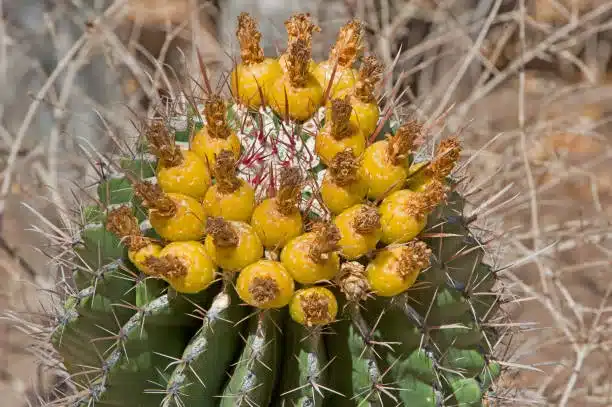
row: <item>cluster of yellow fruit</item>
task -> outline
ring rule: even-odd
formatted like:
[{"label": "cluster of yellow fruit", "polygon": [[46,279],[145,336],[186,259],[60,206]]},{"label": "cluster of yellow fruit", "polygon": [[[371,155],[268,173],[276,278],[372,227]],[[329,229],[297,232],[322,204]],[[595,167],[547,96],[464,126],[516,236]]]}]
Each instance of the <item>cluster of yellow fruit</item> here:
[{"label": "cluster of yellow fruit", "polygon": [[[394,296],[409,288],[422,270],[429,266],[430,249],[416,238],[426,225],[427,216],[445,196],[445,180],[458,158],[460,148],[454,137],[443,141],[432,162],[410,165],[410,155],[422,133],[421,126],[411,121],[399,127],[394,135],[368,145],[368,140],[377,128],[379,112],[374,93],[382,73],[381,67],[373,56],[364,58],[359,73],[352,67],[361,50],[361,24],[354,20],[342,28],[328,61],[317,64],[310,58],[311,34],[318,29],[306,14],[297,14],[286,22],[289,35],[288,51],[278,59],[265,58],[259,45],[260,35],[252,18],[244,12],[239,18],[237,34],[241,44],[242,63],[237,66],[231,76],[231,85],[236,101],[252,109],[269,106],[282,118],[297,121],[307,120],[322,106],[325,93],[329,93],[325,124],[316,135],[315,152],[327,169],[321,183],[314,188],[327,213],[305,231],[301,203],[305,179],[303,170],[296,167],[282,168],[276,193],[258,202],[254,187],[239,177],[236,169],[241,153],[241,138],[228,122],[226,102],[219,96],[209,94],[203,109],[205,124],[192,138],[189,149],[179,147],[163,122],[154,123],[144,132],[149,146],[158,159],[156,182],[136,182],[133,187],[148,211],[150,224],[164,243],[144,236],[130,208],[119,206],[108,213],[107,228],[124,240],[130,259],[142,273],[164,279],[178,292],[193,293],[206,289],[215,279],[219,268],[225,278],[230,283],[237,272],[236,291],[243,301],[257,308],[280,308],[288,305],[293,319],[308,326],[327,324],[335,319],[338,306],[334,293],[321,284],[334,284],[351,300],[360,300],[369,295]],[[369,259],[364,267],[358,260]],[[296,290],[296,282],[304,287]]]}]

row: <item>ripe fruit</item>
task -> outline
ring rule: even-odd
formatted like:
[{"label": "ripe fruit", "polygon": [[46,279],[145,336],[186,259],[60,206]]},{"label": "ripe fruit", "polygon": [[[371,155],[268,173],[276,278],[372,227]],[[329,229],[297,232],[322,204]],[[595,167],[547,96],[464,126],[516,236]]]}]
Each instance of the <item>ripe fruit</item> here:
[{"label": "ripe fruit", "polygon": [[205,246],[209,255],[213,262],[223,269],[229,271],[238,271],[259,259],[263,256],[263,247],[259,238],[251,226],[243,222],[231,221],[227,221],[219,217],[212,217],[207,219],[207,231],[208,235],[205,241]]},{"label": "ripe fruit", "polygon": [[378,141],[370,145],[366,150],[364,154],[362,164],[364,171],[365,179],[368,189],[368,196],[370,199],[379,200],[393,192],[398,190],[404,187],[404,183],[407,177],[409,165],[408,159],[416,138],[420,135],[421,129],[419,125],[411,121],[399,127],[395,135],[389,137],[385,140]]},{"label": "ripe fruit", "polygon": [[240,44],[242,62],[236,66],[230,76],[230,84],[232,93],[234,98],[251,109],[256,110],[267,102],[267,92],[272,85],[283,73],[278,60],[270,58],[265,58],[260,45],[261,34],[258,30],[256,21],[247,13],[243,12],[238,16],[238,26],[236,34]]},{"label": "ripe fruit", "polygon": [[178,193],[191,196],[198,199],[203,198],[211,183],[211,177],[207,165],[198,155],[191,151],[187,150],[183,150],[175,144],[174,139],[170,137],[167,127],[162,123],[156,122],[145,131],[145,136],[152,150],[159,159],[156,174],[158,183],[164,192],[173,193]]},{"label": "ripe fruit", "polygon": [[289,306],[291,318],[298,323],[309,327],[319,325],[325,325],[334,321],[338,311],[338,306],[337,301],[334,295],[329,289],[322,287],[310,287],[302,289],[296,291]]},{"label": "ripe fruit", "polygon": [[254,211],[252,217],[251,224],[260,238],[264,246],[269,249],[280,249],[291,239],[301,234],[303,229],[302,218],[299,208],[299,204],[302,181],[300,171],[296,168],[283,168],[280,177],[280,184],[278,192],[275,197],[266,199],[257,206]]},{"label": "ripe fruit", "polygon": [[336,154],[332,160],[321,184],[321,195],[325,204],[332,214],[338,214],[352,206],[362,202],[366,195],[368,187],[364,180],[364,172],[359,160],[354,157],[352,150],[348,149]]},{"label": "ripe fruit", "polygon": [[367,279],[374,294],[381,296],[388,297],[397,295],[405,291],[413,285],[421,271],[429,266],[429,259],[431,251],[424,242],[413,240],[404,245],[387,248],[378,253],[374,259],[369,263],[366,269]]},{"label": "ripe fruit", "polygon": [[236,134],[230,127],[227,121],[225,103],[221,97],[217,95],[211,95],[205,103],[204,112],[206,123],[195,135],[191,143],[191,149],[203,159],[207,161],[210,168],[214,168],[216,161],[216,157],[224,150],[230,150],[234,155],[235,159],[239,158],[241,150],[241,144]]},{"label": "ripe fruit", "polygon": [[208,216],[222,217],[227,220],[247,222],[250,220],[254,208],[255,200],[255,193],[253,188],[250,184],[236,176],[234,154],[228,150],[222,150],[218,155],[213,169],[213,173],[217,182],[207,190],[203,203],[205,211]]},{"label": "ripe fruit", "polygon": [[120,238],[128,249],[128,257],[137,269],[148,275],[152,275],[152,273],[146,265],[145,261],[147,257],[154,257],[159,256],[162,246],[143,236],[137,221],[130,208],[126,206],[121,206],[110,211],[107,216],[106,229]]},{"label": "ripe fruit", "polygon": [[381,237],[382,233],[380,219],[380,215],[375,207],[365,204],[358,204],[344,211],[334,219],[334,224],[339,228],[341,238],[338,244],[340,248],[340,252],[344,258],[351,260],[356,259],[375,249],[377,244]]},{"label": "ripe fruit", "polygon": [[147,182],[143,182],[135,185],[136,192],[143,201],[143,205],[149,209],[149,219],[152,226],[159,235],[164,239],[170,241],[183,241],[198,240],[204,237],[205,233],[205,222],[206,216],[202,205],[196,199],[186,195],[171,193],[164,193],[158,185]]},{"label": "ripe fruit", "polygon": [[[359,71],[359,77],[354,87],[350,91],[350,103],[352,107],[352,111],[350,119],[351,122],[367,139],[373,134],[377,126],[378,120],[380,114],[376,98],[374,95],[374,90],[380,81],[382,74],[382,66],[373,56],[369,56],[364,59]],[[349,92],[346,91],[341,94]]]},{"label": "ripe fruit", "polygon": [[324,280],[328,280],[334,277],[339,269],[340,262],[338,254],[336,252],[338,242],[340,238],[338,229],[334,225],[316,224],[311,232],[303,234],[290,240],[281,252],[280,260],[294,280],[302,284],[312,284]]},{"label": "ripe fruit", "polygon": [[330,86],[330,82],[333,74],[333,82],[330,89],[329,97],[334,97],[341,92],[354,87],[358,77],[358,72],[352,66],[362,50],[363,23],[355,19],[342,26],[335,44],[331,50],[328,60],[319,63],[314,70],[313,73],[322,88],[325,92]]},{"label": "ripe fruit", "polygon": [[285,306],[289,303],[294,292],[294,283],[290,275],[285,268],[280,262],[268,260],[260,260],[251,264],[242,270],[238,277],[236,285],[238,294],[243,301],[250,305],[261,309],[276,308],[281,308]]},{"label": "ripe fruit", "polygon": [[183,241],[181,242],[173,242],[164,247],[161,251],[158,256],[147,257],[145,261],[146,266],[150,269],[153,275],[160,277],[167,281],[177,292],[184,293],[197,293],[205,289],[213,282],[216,272],[216,268],[212,261],[207,254],[203,244],[195,241]]},{"label": "ripe fruit", "polygon": [[331,102],[331,120],[328,121],[316,137],[315,146],[315,151],[319,156],[320,160],[326,165],[330,165],[331,161],[337,154],[346,150],[350,149],[355,157],[359,157],[364,151],[366,142],[364,136],[359,132],[358,128],[352,125],[349,120],[352,109],[347,98],[343,99],[333,99]]},{"label": "ripe fruit", "polygon": [[424,162],[414,164],[410,167],[409,174],[415,174],[409,176],[407,184],[410,189],[421,192],[426,191],[430,186],[432,180],[444,181],[450,174],[459,158],[461,150],[457,137],[451,137],[441,141],[436,152],[434,159],[430,163]]},{"label": "ripe fruit", "polygon": [[444,187],[440,181],[434,180],[429,185],[427,192],[417,192],[405,189],[393,193],[383,200],[379,208],[381,218],[382,232],[381,241],[386,244],[396,244],[408,242],[414,238],[425,228],[427,221],[427,216],[444,198],[445,194]]},{"label": "ripe fruit", "polygon": [[[312,33],[321,31],[320,27],[312,22],[309,13],[298,13],[293,15],[287,20],[285,21],[285,25],[288,35],[288,49],[298,40],[302,40],[306,42],[311,50],[312,44]],[[287,72],[289,67],[287,61],[288,55],[287,51],[279,57],[279,62],[281,67],[284,72]],[[316,66],[316,63],[310,58],[308,65],[308,71],[312,72]]]},{"label": "ripe fruit", "polygon": [[302,122],[308,119],[318,110],[322,103],[323,99],[323,90],[313,75],[309,72],[309,62],[311,59],[311,49],[309,44],[306,40],[298,39],[291,44],[288,50],[285,64],[287,69],[285,73],[274,82],[270,89],[269,93],[270,105],[277,114],[283,118]]}]

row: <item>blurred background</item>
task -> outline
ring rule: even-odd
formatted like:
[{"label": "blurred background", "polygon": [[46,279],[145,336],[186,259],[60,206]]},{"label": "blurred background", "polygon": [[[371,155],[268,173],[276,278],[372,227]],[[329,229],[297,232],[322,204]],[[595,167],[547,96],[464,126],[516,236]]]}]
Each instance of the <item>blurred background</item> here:
[{"label": "blurred background", "polygon": [[71,223],[75,206],[85,198],[78,192],[95,178],[95,150],[105,155],[117,150],[123,138],[135,135],[135,120],[149,114],[164,96],[175,95],[182,89],[196,89],[201,77],[194,49],[199,50],[213,79],[220,83],[236,55],[235,26],[238,13],[246,10],[259,18],[266,54],[273,55],[285,48],[285,19],[294,11],[310,12],[323,30],[315,38],[314,55],[324,60],[340,26],[353,16],[367,24],[367,52],[376,54],[391,70],[381,92],[389,99],[402,95],[397,114],[414,116],[432,124],[432,141],[443,133],[459,132],[464,143],[464,174],[469,177],[471,211],[485,221],[480,225],[497,238],[496,262],[503,282],[511,291],[505,308],[515,322],[511,362],[501,385],[513,390],[501,393],[500,401],[510,405],[581,406],[612,406],[612,115],[612,3],[608,0],[223,0],[0,0],[0,308],[6,316],[0,319],[0,397],[3,406],[39,406],[62,377],[36,364],[35,354],[43,354],[33,339],[51,304],[46,294],[60,277],[53,261],[57,244],[69,242],[75,232]]}]

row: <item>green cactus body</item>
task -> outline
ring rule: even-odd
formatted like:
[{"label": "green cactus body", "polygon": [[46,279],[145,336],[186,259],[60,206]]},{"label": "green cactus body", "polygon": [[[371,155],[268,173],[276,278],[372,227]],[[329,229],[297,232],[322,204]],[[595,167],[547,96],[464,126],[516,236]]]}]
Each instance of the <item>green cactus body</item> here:
[{"label": "green cactus body", "polygon": [[[180,236],[180,222],[158,234],[153,226],[180,214],[176,199],[155,186],[156,161],[144,143],[133,148],[142,156],[118,158],[119,173],[108,175],[97,185],[97,201],[82,211],[82,229],[74,244],[74,290],[64,299],[51,340],[80,391],[64,404],[72,406],[178,407],[249,406],[301,407],[388,406],[432,407],[445,406],[482,406],[492,393],[503,363],[498,363],[493,348],[500,334],[486,322],[498,317],[501,294],[497,292],[495,270],[482,261],[486,250],[471,232],[464,211],[465,201],[452,178],[435,159],[421,172],[434,181],[421,195],[408,195],[411,213],[425,218],[409,223],[425,226],[410,243],[385,245],[378,241],[380,228],[377,203],[363,200],[364,214],[337,230],[331,227],[331,218],[318,198],[317,187],[326,171],[314,152],[314,139],[324,116],[323,111],[307,122],[282,122],[284,115],[267,107],[255,113],[237,105],[224,106],[220,97],[203,108],[204,122],[194,108],[172,120],[167,127],[175,142],[186,143],[197,130],[223,134],[224,126],[239,128],[242,154],[236,175],[256,186],[259,201],[271,197],[267,191],[277,188],[271,216],[281,217],[299,210],[304,220],[328,221],[324,227],[313,227],[307,261],[321,262],[332,252],[341,254],[340,266],[334,278],[311,285],[329,288],[327,298],[315,290],[287,313],[287,306],[295,289],[308,288],[294,283],[290,273],[303,273],[307,266],[286,271],[281,262],[268,261],[251,270],[252,281],[240,281],[241,271],[222,271],[208,258],[208,247],[198,241],[176,242],[183,249],[172,251],[167,236]],[[206,221],[212,244],[229,247],[246,238],[245,226],[210,218],[185,221]],[[234,183],[226,156],[216,155],[215,182],[222,181],[224,193],[231,194]],[[354,262],[343,258],[337,237],[339,230],[344,244],[364,244],[355,250],[365,253]],[[386,122],[383,127],[398,139],[406,128]],[[243,246],[254,252],[261,244],[254,233]],[[385,284],[406,284],[398,293],[394,295],[384,292]],[[199,202],[191,199],[185,207],[187,214]],[[270,221],[264,233],[279,234]],[[298,169],[289,178],[283,167]],[[269,259],[279,258],[273,249],[266,254]],[[377,256],[379,268],[367,268]],[[350,176],[352,168],[345,168],[342,176]],[[299,176],[313,182],[300,183]],[[438,197],[446,188],[453,191]],[[417,152],[404,151],[409,158]]]}]

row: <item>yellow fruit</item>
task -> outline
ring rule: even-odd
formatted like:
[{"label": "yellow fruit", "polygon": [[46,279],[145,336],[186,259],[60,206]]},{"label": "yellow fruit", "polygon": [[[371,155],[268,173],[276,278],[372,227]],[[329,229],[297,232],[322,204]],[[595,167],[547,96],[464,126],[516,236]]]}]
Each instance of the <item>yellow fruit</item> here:
[{"label": "yellow fruit", "polygon": [[149,257],[146,262],[154,274],[163,278],[178,292],[183,293],[197,293],[207,288],[214,280],[216,271],[216,267],[206,252],[204,245],[196,241],[183,241],[170,243],[162,249],[158,257]]},{"label": "yellow fruit", "polygon": [[138,270],[148,275],[152,274],[146,264],[147,257],[157,257],[162,248],[162,246],[143,236],[139,224],[130,207],[124,205],[113,209],[108,212],[106,222],[106,229],[117,236],[128,249],[128,258]]},{"label": "yellow fruit", "polygon": [[267,96],[272,87],[279,77],[283,76],[283,71],[278,60],[270,58],[265,58],[261,62],[257,63],[246,64],[242,63],[236,66],[230,77],[230,84],[232,95],[242,104],[254,110],[269,103]]},{"label": "yellow fruit", "polygon": [[159,257],[162,247],[161,245],[155,243],[151,243],[137,250],[128,249],[128,258],[134,265],[137,269],[147,275],[151,275],[153,274],[150,269],[146,266],[145,262],[148,257]]},{"label": "yellow fruit", "polygon": [[315,151],[321,160],[325,165],[329,165],[334,156],[347,149],[350,149],[355,157],[359,157],[365,150],[365,139],[362,134],[357,131],[352,132],[348,137],[337,139],[331,133],[331,129],[326,124],[316,137],[315,142]]},{"label": "yellow fruit", "polygon": [[364,151],[366,142],[359,130],[351,125],[349,120],[352,109],[347,97],[344,99],[332,99],[330,103],[330,120],[328,120],[315,139],[315,151],[323,163],[329,166],[332,160],[337,154],[346,150],[350,149],[355,157],[359,157]]},{"label": "yellow fruit", "polygon": [[221,218],[214,218],[210,217],[207,222],[207,230],[208,234],[205,240],[205,245],[207,252],[214,263],[225,270],[232,271],[238,271],[261,258],[264,252],[262,244],[259,238],[251,226],[244,222],[226,221]]},{"label": "yellow fruit", "polygon": [[[311,45],[312,41],[312,33],[321,31],[320,27],[313,23],[308,13],[295,13],[285,23],[288,35],[288,49],[298,40],[304,40],[307,44]],[[288,71],[289,67],[287,63],[288,53],[283,53],[279,58],[279,62],[284,72]],[[308,64],[308,71],[312,72],[316,66],[316,64],[311,58]]]},{"label": "yellow fruit", "polygon": [[280,262],[269,260],[260,260],[244,268],[239,275],[236,284],[237,293],[244,302],[254,307],[263,309],[276,308],[281,308],[285,306],[289,303],[294,292],[294,282],[290,275],[285,268]]},{"label": "yellow fruit", "polygon": [[331,160],[330,165],[321,183],[320,191],[323,201],[332,214],[338,214],[352,206],[362,202],[366,195],[368,187],[364,180],[364,172],[359,162],[353,155],[352,150],[346,150],[339,153]]},{"label": "yellow fruit", "polygon": [[322,287],[311,287],[302,289],[296,291],[289,306],[291,318],[298,323],[309,327],[313,326],[329,324],[335,320],[338,310],[337,300],[332,292],[326,288]]},{"label": "yellow fruit", "polygon": [[233,96],[241,103],[252,109],[256,109],[266,103],[266,94],[269,87],[283,73],[278,60],[264,57],[263,51],[260,45],[261,34],[258,30],[256,21],[247,13],[243,12],[238,17],[238,28],[236,33],[240,46],[241,56],[242,62],[236,66],[230,76],[230,85]]},{"label": "yellow fruit", "polygon": [[410,166],[408,170],[408,177],[406,182],[406,186],[410,189],[417,192],[425,192],[427,184],[431,179],[427,177],[426,172],[423,167],[430,163],[426,161],[422,161],[424,162],[415,163]]},{"label": "yellow fruit", "polygon": [[310,73],[306,73],[304,82],[298,86],[294,86],[288,78],[286,73],[283,77],[278,78],[270,90],[269,95],[269,103],[273,110],[282,117],[286,117],[296,121],[304,121],[312,117],[322,104],[323,96],[323,91],[314,77]]},{"label": "yellow fruit", "polygon": [[442,141],[438,147],[434,159],[430,162],[422,162],[414,164],[410,167],[407,185],[410,189],[420,192],[426,192],[431,186],[431,182],[435,180],[444,181],[449,176],[460,157],[461,148],[457,137],[451,137]]},{"label": "yellow fruit", "polygon": [[208,126],[205,126],[197,132],[194,137],[191,144],[191,150],[208,162],[209,167],[213,167],[216,161],[216,157],[222,150],[231,150],[237,160],[240,156],[241,150],[241,145],[236,133],[232,131],[226,138],[212,137],[209,130]]},{"label": "yellow fruit", "polygon": [[299,169],[290,167],[288,168],[283,168],[280,174],[280,183],[277,195],[273,198],[266,199],[256,207],[252,215],[251,224],[260,238],[264,246],[269,249],[280,249],[291,239],[301,234],[303,229],[302,218],[299,208],[299,202],[301,198],[301,189],[302,177]]},{"label": "yellow fruit", "polygon": [[206,163],[195,153],[191,151],[181,151],[182,158],[180,163],[176,165],[171,165],[163,160],[158,163],[157,172],[157,180],[162,189],[166,192],[175,193],[179,193],[199,199],[203,198],[211,184],[211,177]]},{"label": "yellow fruit", "polygon": [[365,151],[362,164],[365,171],[366,182],[368,186],[368,198],[375,200],[379,200],[391,193],[403,188],[408,173],[409,163],[409,155],[414,146],[414,142],[421,134],[421,126],[413,121],[409,121],[401,126],[394,135],[390,136],[385,140],[378,141],[370,145]]},{"label": "yellow fruit", "polygon": [[209,188],[205,196],[203,203],[206,212],[208,216],[221,217],[227,220],[249,222],[254,208],[255,200],[255,193],[253,187],[243,180],[239,179],[235,174],[235,158],[232,152],[224,150],[219,153],[213,170],[216,180],[216,184]]},{"label": "yellow fruit", "polygon": [[338,34],[336,42],[331,51],[328,60],[318,64],[314,72],[314,74],[324,91],[328,88],[335,66],[335,70],[329,96],[334,98],[337,93],[355,86],[359,73],[351,67],[362,50],[363,25],[359,20],[354,19],[343,26]]},{"label": "yellow fruit", "polygon": [[386,249],[378,253],[374,259],[369,263],[366,269],[366,273],[369,284],[374,294],[381,296],[389,297],[397,295],[405,291],[413,285],[421,271],[429,266],[429,259],[431,252],[423,242],[417,241],[412,241],[405,245]]},{"label": "yellow fruit", "polygon": [[251,224],[260,238],[264,246],[269,249],[278,249],[283,247],[288,241],[302,233],[303,229],[302,223],[303,223],[301,214],[297,209],[287,214],[281,212],[276,198],[272,198],[265,200],[258,205],[253,212]]},{"label": "yellow fruit", "polygon": [[445,196],[443,184],[437,180],[432,180],[429,189],[424,192],[417,192],[406,189],[394,192],[384,199],[378,208],[381,216],[382,234],[381,241],[386,244],[399,243],[404,243],[409,241],[416,237],[425,227],[427,223],[427,217],[430,211],[434,209]]},{"label": "yellow fruit", "polygon": [[377,128],[380,113],[377,102],[364,102],[353,96],[350,102],[353,109],[351,114],[350,121],[352,125],[359,129],[362,135],[368,140]]},{"label": "yellow fruit", "polygon": [[367,147],[363,156],[362,166],[364,170],[365,182],[367,186],[367,195],[369,199],[377,200],[389,194],[402,188],[408,173],[408,164],[395,165],[389,162],[387,151],[389,142],[385,139],[374,143]]},{"label": "yellow fruit", "polygon": [[203,205],[194,198],[186,195],[178,194],[166,194],[163,198],[153,204],[149,204],[149,221],[157,233],[164,239],[172,242],[176,241],[199,240],[204,237],[206,228],[206,216]]},{"label": "yellow fruit", "polygon": [[337,228],[321,227],[320,230],[303,234],[293,239],[283,248],[280,258],[281,262],[296,281],[302,284],[312,284],[322,280],[329,280],[335,276],[339,270],[340,262],[339,256],[335,251],[338,243],[339,235]]},{"label": "yellow fruit", "polygon": [[381,237],[382,233],[380,222],[380,216],[375,208],[371,206],[363,204],[358,204],[344,211],[334,219],[334,224],[339,228],[341,238],[338,244],[340,248],[340,253],[346,258],[350,260],[356,259],[375,249],[377,244]]},{"label": "yellow fruit", "polygon": [[[354,87],[357,81],[358,73],[355,69],[348,67],[337,65],[330,91],[328,97],[334,97],[339,95],[343,91],[349,90]],[[323,61],[316,65],[316,66],[312,73],[325,93],[328,88],[332,79],[332,74],[335,63],[331,61]]]}]

